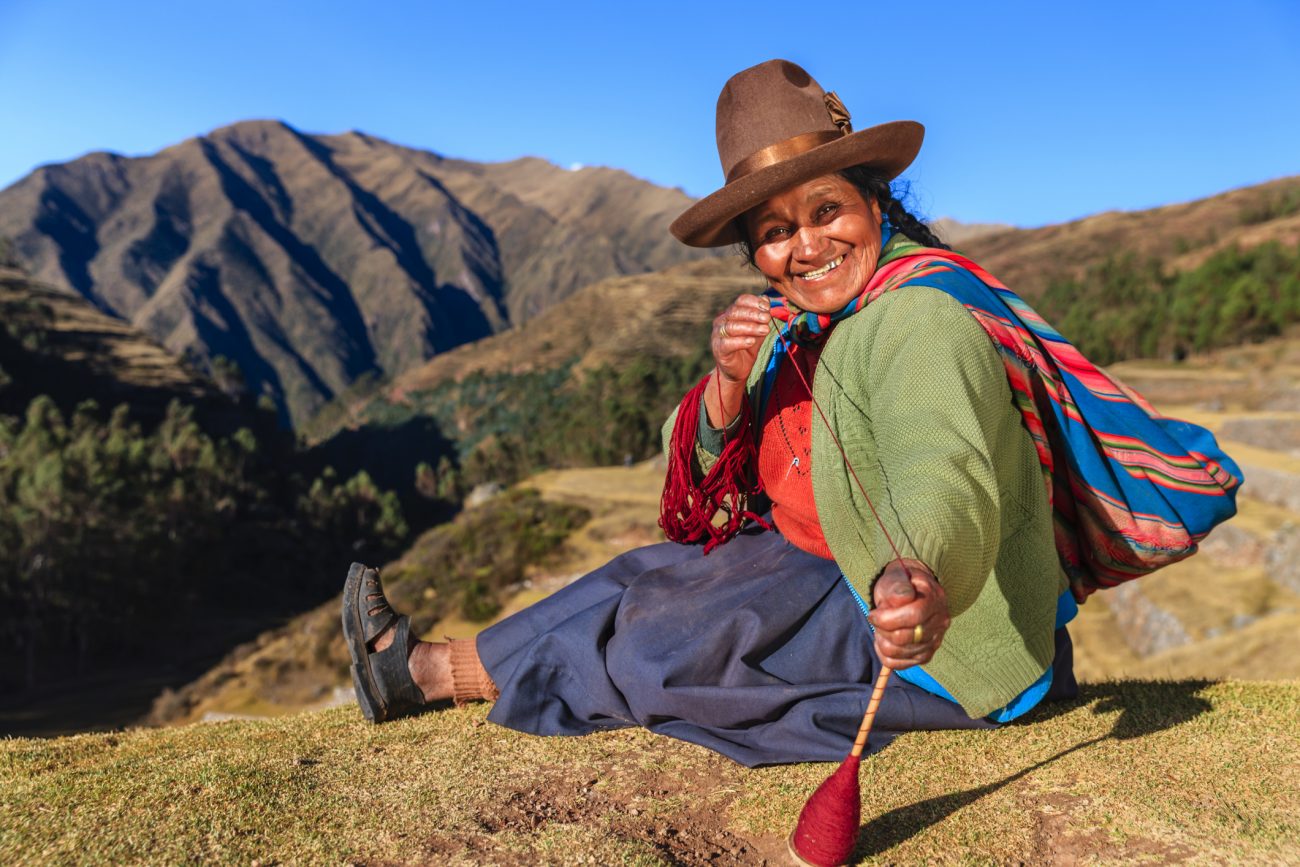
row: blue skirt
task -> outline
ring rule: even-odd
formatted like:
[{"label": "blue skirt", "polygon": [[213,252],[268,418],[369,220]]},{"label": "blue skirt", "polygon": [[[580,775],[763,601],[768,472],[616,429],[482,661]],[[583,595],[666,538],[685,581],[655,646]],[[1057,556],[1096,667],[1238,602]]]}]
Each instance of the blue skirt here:
[{"label": "blue skirt", "polygon": [[[880,667],[868,626],[834,562],[797,549],[778,533],[753,528],[704,557],[702,547],[663,543],[630,551],[547,598],[480,633],[476,644],[481,660],[502,693],[487,718],[497,724],[539,735],[575,735],[635,725],[704,746],[749,767],[792,762],[842,760],[851,747]],[[995,728],[995,722],[969,718],[957,704],[893,677],[882,701],[867,748],[875,752],[901,732],[924,729]],[[1058,630],[1058,664],[1070,657],[1061,651]]]}]

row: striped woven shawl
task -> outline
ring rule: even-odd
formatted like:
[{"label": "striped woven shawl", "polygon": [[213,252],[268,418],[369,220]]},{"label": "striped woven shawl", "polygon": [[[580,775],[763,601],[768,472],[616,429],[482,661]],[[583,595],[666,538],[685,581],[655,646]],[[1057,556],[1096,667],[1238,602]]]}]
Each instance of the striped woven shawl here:
[{"label": "striped woven shawl", "polygon": [[1036,447],[1053,512],[1056,546],[1076,597],[1080,602],[1091,592],[1141,576],[1192,554],[1211,528],[1236,514],[1235,495],[1243,480],[1237,465],[1221,450],[1210,431],[1191,423],[1162,416],[1143,398],[1091,363],[1015,294],[971,260],[954,252],[917,246],[878,268],[865,292],[862,307],[886,293],[914,283],[940,289],[961,302],[990,336],[1003,362],[1015,402]]}]

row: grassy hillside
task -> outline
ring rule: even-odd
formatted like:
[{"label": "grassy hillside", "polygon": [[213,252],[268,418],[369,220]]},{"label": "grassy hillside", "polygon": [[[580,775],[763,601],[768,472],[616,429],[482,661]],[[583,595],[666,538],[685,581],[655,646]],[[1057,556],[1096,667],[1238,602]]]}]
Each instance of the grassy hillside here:
[{"label": "grassy hillside", "polygon": [[[698,747],[635,730],[570,739],[534,738],[484,723],[485,705],[435,712],[377,727],[366,725],[353,707],[256,722],[243,721],[47,740],[0,740],[0,863],[25,865],[73,862],[91,864],[225,863],[746,865],[787,863],[783,842],[808,795],[835,767],[828,763],[748,771]],[[864,763],[861,776],[862,826],[854,861],[865,864],[1296,863],[1300,858],[1299,684],[1229,684],[1116,682],[1088,687],[1078,701],[1041,711],[1031,723],[992,732],[919,732],[906,735]]]},{"label": "grassy hillside", "polygon": [[1127,253],[1142,261],[1153,259],[1168,263],[1169,270],[1182,271],[1196,267],[1213,254],[1234,247],[1251,248],[1272,240],[1291,247],[1300,242],[1300,177],[1290,177],[1194,201],[1132,212],[1109,211],[1065,223],[1033,229],[1013,229],[981,235],[962,243],[962,250],[1026,298],[1038,298],[1053,281],[1082,279],[1090,267],[1110,257]]}]

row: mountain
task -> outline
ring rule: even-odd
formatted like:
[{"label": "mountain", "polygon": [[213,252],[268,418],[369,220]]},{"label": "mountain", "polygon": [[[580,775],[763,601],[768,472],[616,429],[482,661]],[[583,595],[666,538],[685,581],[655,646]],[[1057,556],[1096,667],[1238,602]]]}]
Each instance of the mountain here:
[{"label": "mountain", "polygon": [[297,424],[364,374],[393,376],[439,353],[522,322],[603,276],[652,271],[683,260],[710,255],[683,247],[669,237],[666,224],[692,200],[679,190],[663,189],[613,169],[566,170],[533,158],[483,165],[401,146],[355,131],[340,135],[309,135],[277,121],[251,121],[231,125],[141,158],[99,153],[39,169],[0,193],[0,233],[13,239],[13,251],[36,279],[74,291],[107,313],[131,322],[170,349],[211,367],[219,356],[235,363],[255,394],[270,395],[286,421]]},{"label": "mountain", "polygon": [[[558,367],[576,358],[578,372],[602,364],[618,365],[645,355],[683,356],[696,349],[709,323],[739,292],[762,292],[762,276],[736,256],[680,264],[655,273],[606,279],[580,289],[563,309],[548,310],[510,331],[460,347],[395,377],[380,400],[409,404],[444,383],[472,374],[521,373]],[[960,247],[1028,300],[1036,300],[1054,279],[1080,278],[1109,257],[1129,254],[1160,259],[1163,267],[1175,272],[1195,269],[1214,253],[1235,245],[1248,248],[1274,241],[1293,247],[1300,243],[1300,176],[1233,191],[1199,201],[1136,212],[1111,212],[1060,225],[1034,229],[986,227],[966,235],[960,224],[946,223],[953,238],[967,237]],[[574,308],[584,311],[582,317],[571,316]]]}]

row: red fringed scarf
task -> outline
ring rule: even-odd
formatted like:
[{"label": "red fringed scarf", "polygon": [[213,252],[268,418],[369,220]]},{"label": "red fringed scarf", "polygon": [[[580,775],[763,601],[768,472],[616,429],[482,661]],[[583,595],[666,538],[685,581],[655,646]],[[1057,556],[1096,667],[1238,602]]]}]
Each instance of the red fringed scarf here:
[{"label": "red fringed scarf", "polygon": [[[734,537],[748,518],[770,529],[770,525],[759,516],[746,508],[750,499],[762,493],[763,488],[757,472],[757,448],[751,431],[752,413],[747,394],[742,403],[739,433],[726,442],[715,464],[699,483],[695,482],[692,468],[704,392],[713,374],[708,374],[685,396],[679,408],[670,443],[667,474],[661,500],[660,526],[669,540],[680,543],[705,543],[704,554]],[[726,515],[725,523],[713,523],[720,508]]]}]

